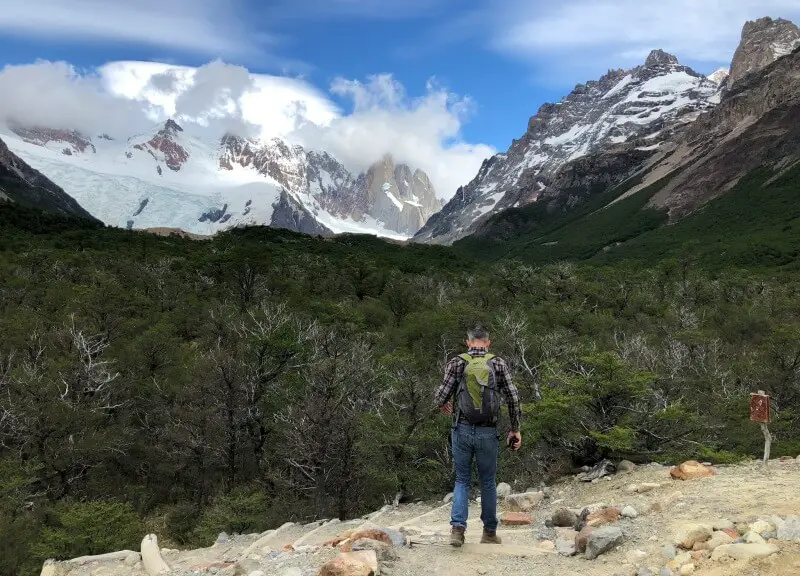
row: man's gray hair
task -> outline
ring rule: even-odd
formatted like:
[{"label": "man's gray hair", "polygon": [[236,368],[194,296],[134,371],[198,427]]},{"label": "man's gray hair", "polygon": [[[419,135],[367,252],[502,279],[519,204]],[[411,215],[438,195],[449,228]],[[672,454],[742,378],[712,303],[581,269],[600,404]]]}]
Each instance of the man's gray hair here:
[{"label": "man's gray hair", "polygon": [[469,340],[479,340],[484,341],[489,339],[489,333],[482,325],[478,325],[468,330],[467,335]]}]

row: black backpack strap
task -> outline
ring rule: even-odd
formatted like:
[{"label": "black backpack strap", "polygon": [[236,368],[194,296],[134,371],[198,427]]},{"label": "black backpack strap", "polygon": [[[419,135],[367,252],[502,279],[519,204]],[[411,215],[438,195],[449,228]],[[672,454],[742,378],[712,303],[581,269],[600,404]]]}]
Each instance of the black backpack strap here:
[{"label": "black backpack strap", "polygon": [[461,361],[461,369],[453,395],[453,409],[452,428],[454,429],[457,427],[461,413],[460,414],[459,400],[458,396],[461,390],[464,380],[466,367],[468,362],[471,357],[467,352],[458,356]]}]

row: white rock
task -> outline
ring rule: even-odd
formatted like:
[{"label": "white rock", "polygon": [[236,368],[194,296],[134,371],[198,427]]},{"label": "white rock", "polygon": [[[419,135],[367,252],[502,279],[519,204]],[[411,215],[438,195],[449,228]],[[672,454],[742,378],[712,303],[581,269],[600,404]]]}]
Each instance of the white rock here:
[{"label": "white rock", "polygon": [[146,572],[150,576],[170,572],[170,568],[163,559],[160,552],[157,541],[157,536],[154,534],[149,534],[144,537],[141,544],[141,554],[142,562]]},{"label": "white rock", "polygon": [[800,517],[796,516],[790,516],[777,528],[777,536],[779,540],[794,541],[800,541]]},{"label": "white rock", "polygon": [[442,500],[442,502],[445,504],[452,502],[454,495],[452,492],[449,492]]},{"label": "white rock", "polygon": [[626,559],[628,563],[637,567],[641,565],[648,556],[646,552],[639,550],[632,550],[626,553]]},{"label": "white rock", "polygon": [[745,542],[751,544],[765,544],[766,542],[762,536],[758,533],[753,531],[749,531],[744,537]]},{"label": "white rock", "polygon": [[630,506],[626,506],[622,509],[621,514],[622,516],[628,518],[636,518],[638,517],[638,513],[634,507]]},{"label": "white rock", "polygon": [[497,485],[497,494],[498,498],[503,499],[507,497],[512,494],[512,487],[508,484],[503,482]]},{"label": "white rock", "polygon": [[719,546],[733,543],[734,539],[726,533],[722,531],[715,531],[712,536],[705,544],[706,549],[711,551],[715,550]]},{"label": "white rock", "polygon": [[713,533],[713,529],[711,526],[703,524],[690,524],[684,526],[680,532],[675,537],[673,541],[674,544],[679,545],[686,549],[691,550],[694,544],[698,542],[705,542],[710,539]]},{"label": "white rock", "polygon": [[694,573],[695,569],[695,565],[692,563],[680,567],[679,574],[682,576],[687,576]]},{"label": "white rock", "polygon": [[754,544],[738,543],[719,546],[712,554],[712,560],[718,560],[723,557],[730,557],[736,560],[742,560],[767,557],[779,551],[778,546],[771,544]]},{"label": "white rock", "polygon": [[132,567],[141,560],[140,554],[132,552],[127,555],[124,561],[124,565],[128,567]]},{"label": "white rock", "polygon": [[727,529],[735,529],[735,526],[733,522],[727,519],[721,519],[711,525],[715,531],[719,531]]},{"label": "white rock", "polygon": [[541,492],[530,492],[532,493],[512,494],[508,495],[505,499],[505,504],[508,509],[512,511],[529,512],[536,508],[544,498],[544,494]]},{"label": "white rock", "polygon": [[749,525],[749,530],[758,534],[762,534],[765,532],[772,532],[776,529],[773,525],[767,522],[760,520]]}]

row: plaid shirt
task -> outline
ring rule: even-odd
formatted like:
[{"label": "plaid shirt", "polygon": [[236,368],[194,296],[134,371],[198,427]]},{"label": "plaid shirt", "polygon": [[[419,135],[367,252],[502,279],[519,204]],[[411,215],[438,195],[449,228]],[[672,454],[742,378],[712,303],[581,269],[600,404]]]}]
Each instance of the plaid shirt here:
[{"label": "plaid shirt", "polygon": [[[497,384],[498,390],[507,404],[510,420],[511,430],[515,432],[519,431],[521,416],[520,399],[518,390],[512,382],[510,370],[505,361],[497,356],[488,361],[493,364],[497,378]],[[446,404],[453,394],[466,366],[466,361],[462,358],[457,356],[450,360],[446,367],[444,380],[434,394],[434,403],[437,409]],[[486,356],[487,350],[482,348],[472,348],[467,352],[472,356]]]}]

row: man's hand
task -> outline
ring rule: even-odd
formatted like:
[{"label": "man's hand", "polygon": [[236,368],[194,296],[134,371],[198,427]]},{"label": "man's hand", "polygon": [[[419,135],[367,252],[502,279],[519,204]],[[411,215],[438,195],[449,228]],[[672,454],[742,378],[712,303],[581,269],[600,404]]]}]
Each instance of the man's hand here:
[{"label": "man's hand", "polygon": [[509,446],[512,451],[517,451],[521,448],[522,442],[521,432],[509,432],[507,442]]},{"label": "man's hand", "polygon": [[449,416],[451,416],[453,412],[453,406],[451,402],[448,402],[440,407],[440,410],[442,414]]}]

